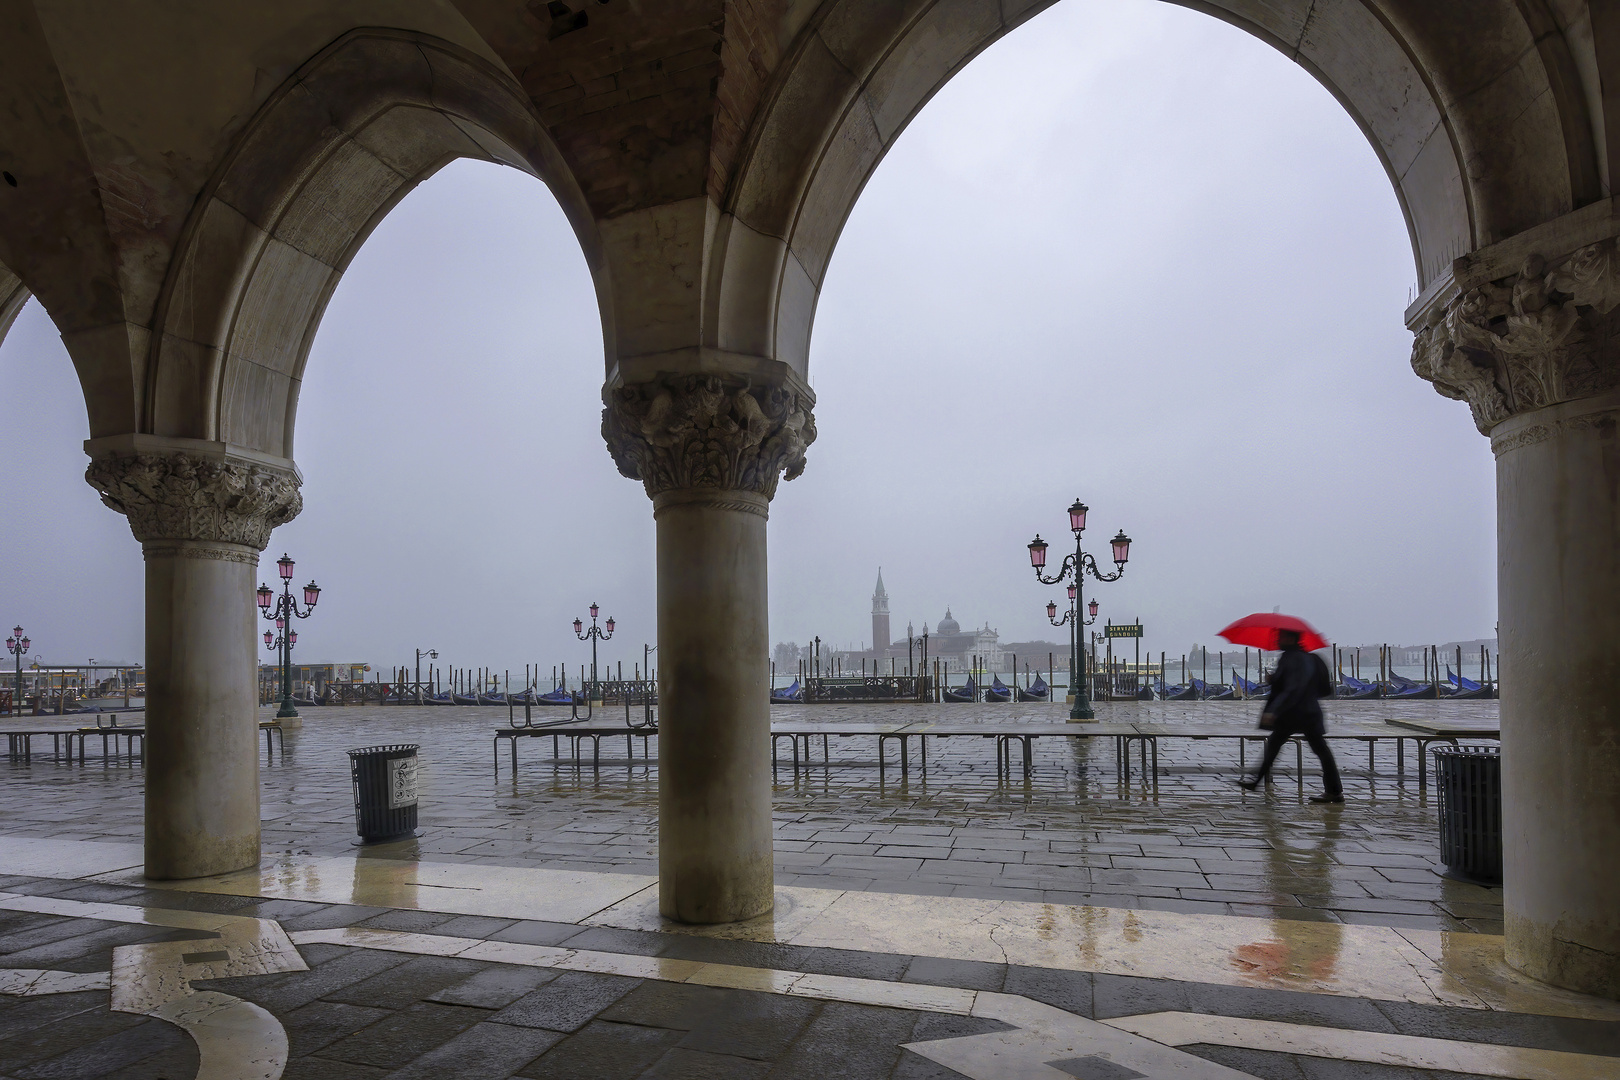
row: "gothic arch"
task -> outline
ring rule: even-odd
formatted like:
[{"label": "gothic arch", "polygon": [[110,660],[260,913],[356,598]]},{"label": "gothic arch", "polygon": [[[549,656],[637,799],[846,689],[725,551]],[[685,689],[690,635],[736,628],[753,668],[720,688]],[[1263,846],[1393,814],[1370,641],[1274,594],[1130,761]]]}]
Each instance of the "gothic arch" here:
[{"label": "gothic arch", "polygon": [[[1540,0],[1484,0],[1467,6],[1472,33],[1459,35],[1455,5],[1440,13],[1374,0],[1172,0],[1230,22],[1274,46],[1312,73],[1357,121],[1388,172],[1409,228],[1420,289],[1448,278],[1452,260],[1603,196],[1602,164],[1579,58]],[[979,52],[1056,0],[915,0],[897,5],[874,0],[833,0],[797,37],[764,99],[726,194],[712,296],[721,347],[773,357],[804,373],[816,300],[836,241],[864,184],[905,126],[938,89]],[[1537,26],[1520,9],[1543,16]]]},{"label": "gothic arch", "polygon": [[4,342],[6,336],[25,303],[31,295],[19,278],[4,266],[0,264],[0,345]]},{"label": "gothic arch", "polygon": [[139,412],[142,433],[227,443],[279,458],[291,459],[298,392],[307,354],[330,296],[348,263],[380,219],[418,183],[455,158],[468,157],[508,164],[543,180],[559,200],[586,252],[611,349],[611,298],[594,223],[576,183],[520,87],[486,61],[446,42],[404,31],[357,29],[312,58],[267,101],[214,174],[190,215],[164,283],[154,324],[148,380]]}]

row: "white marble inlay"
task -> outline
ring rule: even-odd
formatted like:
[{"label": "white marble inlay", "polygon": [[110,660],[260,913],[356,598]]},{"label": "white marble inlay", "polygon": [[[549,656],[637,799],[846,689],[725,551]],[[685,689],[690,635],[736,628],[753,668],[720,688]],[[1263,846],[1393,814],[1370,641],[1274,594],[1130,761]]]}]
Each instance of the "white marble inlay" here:
[{"label": "white marble inlay", "polygon": [[138,907],[0,892],[0,908],[106,921],[199,930],[216,936],[199,940],[150,943],[114,948],[111,977],[100,976],[109,987],[112,1010],[159,1018],[187,1030],[199,1049],[198,1080],[278,1080],[289,1056],[286,1033],[275,1017],[260,1007],[219,992],[193,990],[190,981],[307,970],[307,966],[280,926],[275,921],[211,913]]},{"label": "white marble inlay", "polygon": [[0,836],[0,868],[8,875],[69,879],[114,873],[132,869],[138,870],[144,866],[144,847],[137,843],[68,840],[14,836]]},{"label": "white marble inlay", "polygon": [[1168,1045],[1209,1044],[1418,1069],[1428,1069],[1521,1080],[1613,1080],[1620,1075],[1620,1058],[1502,1045],[1498,1045],[1181,1012],[1165,1012],[1110,1019],[1106,1023]]},{"label": "white marble inlay", "polygon": [[[204,879],[162,883],[163,888],[328,903],[426,910],[444,913],[576,923],[657,883],[650,876],[473,864],[421,862],[369,857],[323,857],[279,856],[256,868]],[[135,885],[148,884],[136,875],[112,875],[101,879]]]},{"label": "white marble inlay", "polygon": [[38,996],[108,989],[110,985],[110,972],[79,973],[39,969],[0,969],[0,994],[15,996]]}]

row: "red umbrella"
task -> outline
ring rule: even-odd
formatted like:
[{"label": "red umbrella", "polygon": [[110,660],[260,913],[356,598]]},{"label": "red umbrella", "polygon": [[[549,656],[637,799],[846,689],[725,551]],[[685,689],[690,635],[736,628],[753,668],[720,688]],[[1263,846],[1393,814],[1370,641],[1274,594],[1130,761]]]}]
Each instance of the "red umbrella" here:
[{"label": "red umbrella", "polygon": [[1234,622],[1218,633],[1234,644],[1253,646],[1266,650],[1278,650],[1278,631],[1289,630],[1299,633],[1302,647],[1309,651],[1327,648],[1329,643],[1313,628],[1302,619],[1277,613],[1254,613]]}]

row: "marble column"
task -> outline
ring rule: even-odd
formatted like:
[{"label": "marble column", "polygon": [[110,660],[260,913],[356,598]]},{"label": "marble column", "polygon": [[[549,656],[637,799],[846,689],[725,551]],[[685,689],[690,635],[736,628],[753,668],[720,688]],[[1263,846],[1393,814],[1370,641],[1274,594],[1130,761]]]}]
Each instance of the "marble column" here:
[{"label": "marble column", "polygon": [[750,918],[770,911],[774,898],[770,771],[766,517],[780,475],[792,479],[803,471],[805,447],[815,438],[811,392],[788,374],[773,382],[739,376],[666,374],[645,382],[609,386],[602,432],[623,474],[642,481],[653,502],[657,533],[659,682],[660,908],[665,917],[689,923],[722,923]]},{"label": "marble column", "polygon": [[1413,366],[1444,394],[1468,401],[1480,430],[1489,435],[1497,463],[1501,712],[1503,768],[1505,953],[1508,963],[1538,979],[1588,993],[1620,998],[1620,309],[1620,262],[1613,238],[1545,254],[1533,234],[1458,261],[1456,296],[1431,310],[1418,334]]},{"label": "marble column", "polygon": [[214,875],[257,865],[260,855],[255,581],[258,559],[274,526],[290,520],[301,510],[300,479],[292,464],[217,443],[126,435],[85,444],[92,461],[85,476],[108,506],[125,514],[145,558],[146,622],[145,870],[150,879],[178,879]]}]

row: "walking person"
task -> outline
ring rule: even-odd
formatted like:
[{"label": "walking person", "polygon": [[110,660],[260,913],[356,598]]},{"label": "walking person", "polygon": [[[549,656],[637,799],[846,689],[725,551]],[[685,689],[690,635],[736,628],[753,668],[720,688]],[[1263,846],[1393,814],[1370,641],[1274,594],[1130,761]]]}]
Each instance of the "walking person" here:
[{"label": "walking person", "polygon": [[1254,790],[1266,779],[1278,753],[1294,734],[1302,734],[1321,763],[1325,793],[1311,798],[1312,803],[1344,803],[1342,783],[1331,749],[1325,738],[1324,716],[1318,699],[1332,695],[1331,679],[1324,661],[1302,647],[1300,632],[1290,629],[1277,629],[1277,647],[1282,651],[1272,675],[1270,692],[1263,709],[1260,726],[1271,730],[1257,774],[1238,783],[1247,790]]}]

